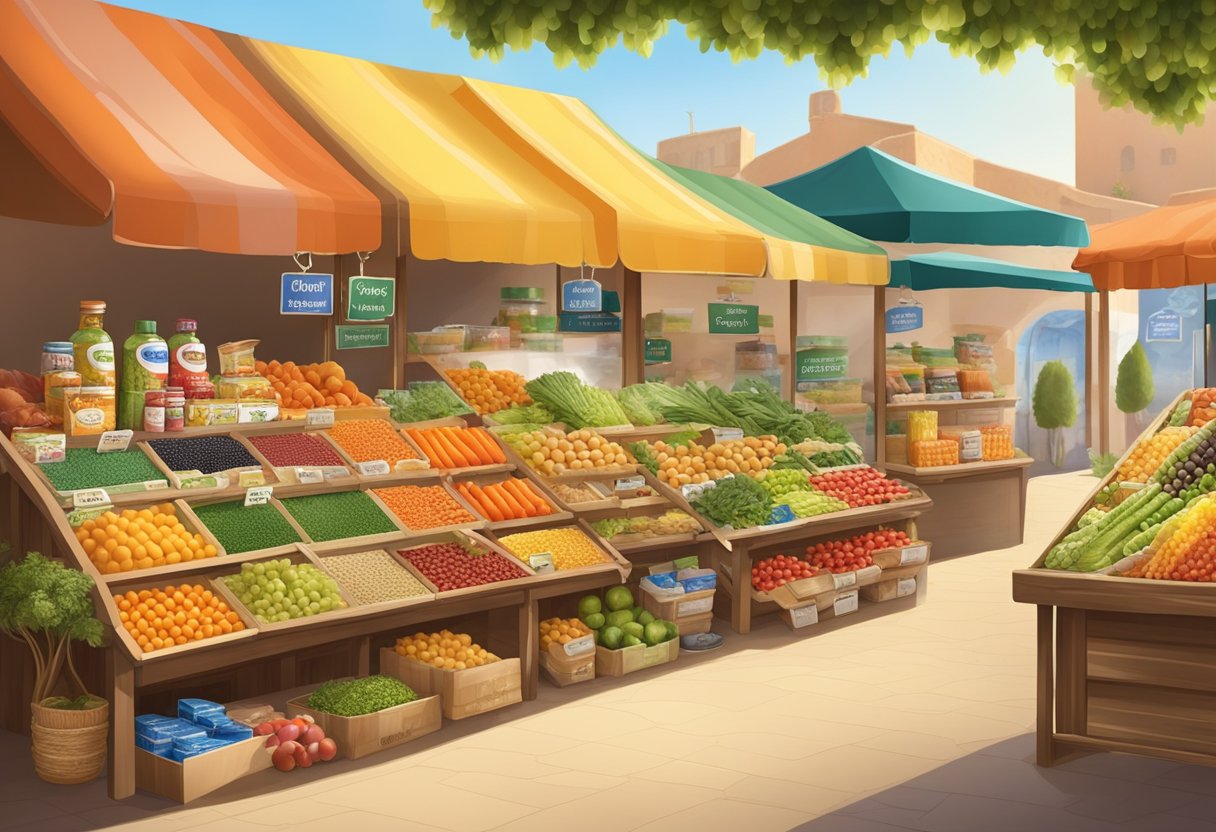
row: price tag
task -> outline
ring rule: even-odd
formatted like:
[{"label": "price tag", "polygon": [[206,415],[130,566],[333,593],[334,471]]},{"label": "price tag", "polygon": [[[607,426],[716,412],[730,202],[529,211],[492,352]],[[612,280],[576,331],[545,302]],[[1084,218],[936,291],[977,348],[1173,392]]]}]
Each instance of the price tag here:
[{"label": "price tag", "polygon": [[791,508],[786,504],[781,504],[773,508],[770,515],[769,524],[778,524],[790,522],[794,520],[795,516]]},{"label": "price tag", "polygon": [[641,489],[646,488],[646,479],[642,476],[622,478],[615,479],[614,487],[614,491],[635,491]]},{"label": "price tag", "polygon": [[390,474],[390,468],[386,460],[375,460],[355,464],[360,474],[364,476],[378,476]]},{"label": "price tag", "polygon": [[133,437],[133,430],[104,431],[100,436],[97,448],[97,453],[123,452],[127,450]]},{"label": "price tag", "polygon": [[257,506],[267,504],[270,502],[273,492],[273,486],[267,486],[266,485],[247,488],[244,503],[245,507]]},{"label": "price tag", "polygon": [[712,482],[708,483],[696,484],[680,485],[680,491],[685,500],[691,501],[699,497],[708,487],[712,486]]},{"label": "price tag", "polygon": [[555,571],[552,553],[546,552],[531,554],[528,558],[529,565],[538,575],[551,573]]},{"label": "price tag", "polygon": [[905,547],[901,552],[900,557],[900,565],[913,565],[923,563],[928,559],[928,545]]},{"label": "price tag", "polygon": [[306,415],[306,427],[333,427],[335,420],[334,410],[330,408],[315,408],[308,411]]},{"label": "price tag", "polygon": [[318,468],[296,468],[295,473],[298,484],[319,484],[325,482],[325,477],[323,471]]},{"label": "price tag", "polygon": [[833,605],[835,615],[839,616],[851,613],[856,612],[858,608],[858,590],[853,590],[839,596],[834,600]]},{"label": "price tag", "polygon": [[261,470],[241,470],[239,474],[238,486],[244,488],[248,488],[265,484],[265,473]]},{"label": "price tag", "polygon": [[856,585],[857,581],[857,576],[854,570],[849,572],[839,573],[833,574],[834,589],[838,590],[845,589]]},{"label": "price tag", "polygon": [[594,652],[595,648],[594,635],[586,635],[572,640],[562,646],[564,653],[569,657],[575,657]]},{"label": "price tag", "polygon": [[896,586],[896,598],[902,598],[916,593],[916,577],[898,579]]},{"label": "price tag", "polygon": [[712,429],[715,442],[722,442],[740,440],[744,438],[744,434],[743,430],[739,428],[723,427],[716,427]]},{"label": "price tag", "polygon": [[792,626],[797,629],[819,623],[818,610],[814,603],[809,606],[788,610]]},{"label": "price tag", "polygon": [[78,509],[94,508],[100,506],[108,504],[111,502],[110,498],[106,490],[99,488],[78,491],[74,492],[72,497],[73,501],[73,506]]}]

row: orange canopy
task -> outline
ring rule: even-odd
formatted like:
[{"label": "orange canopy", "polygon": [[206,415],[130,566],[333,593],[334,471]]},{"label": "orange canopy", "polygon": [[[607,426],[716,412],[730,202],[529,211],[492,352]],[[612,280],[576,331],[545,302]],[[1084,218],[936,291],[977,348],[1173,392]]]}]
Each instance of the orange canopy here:
[{"label": "orange canopy", "polygon": [[[60,221],[85,222],[112,215],[114,238],[135,244],[249,254],[329,253],[376,249],[381,244],[380,202],[332,157],[270,96],[212,31],[204,27],[85,0],[0,0],[0,154],[0,166],[9,169],[35,158],[63,184],[59,195],[72,194],[80,203]],[[49,196],[1,188],[0,207],[13,215],[53,220]]]},{"label": "orange canopy", "polygon": [[1092,228],[1091,246],[1080,251],[1072,264],[1076,270],[1089,272],[1098,290],[1169,288],[1185,285],[1216,282],[1216,199],[1194,203],[1164,206],[1138,216]]}]

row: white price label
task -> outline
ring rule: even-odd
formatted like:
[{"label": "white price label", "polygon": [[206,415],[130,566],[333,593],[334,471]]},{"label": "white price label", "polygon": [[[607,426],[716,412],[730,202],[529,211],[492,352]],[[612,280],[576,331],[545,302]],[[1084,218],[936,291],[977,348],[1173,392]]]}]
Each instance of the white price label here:
[{"label": "white price label", "polygon": [[91,508],[109,504],[111,500],[106,490],[98,488],[78,491],[73,493],[73,506],[78,509]]},{"label": "white price label", "polygon": [[856,612],[858,608],[859,598],[857,590],[854,590],[839,596],[834,600],[833,605],[834,613],[838,616]]},{"label": "white price label", "polygon": [[616,480],[614,486],[614,491],[635,491],[646,487],[646,482],[645,478],[641,476],[636,477],[622,478]]},{"label": "white price label", "polygon": [[546,552],[531,554],[528,558],[529,565],[536,574],[547,574],[555,571],[552,553]]},{"label": "white price label", "polygon": [[238,487],[248,488],[265,484],[265,473],[261,470],[243,470],[239,472]]},{"label": "white price label", "polygon": [[712,611],[714,601],[713,597],[708,597],[691,601],[678,602],[676,614],[679,617],[703,614]]},{"label": "white price label", "polygon": [[357,463],[357,468],[360,474],[364,476],[379,476],[389,474],[391,470],[386,460],[374,460],[366,462]]},{"label": "white price label", "polygon": [[570,657],[575,657],[594,652],[595,646],[594,635],[587,635],[572,640],[562,646],[564,653]]},{"label": "white price label", "polygon": [[855,571],[833,574],[834,589],[839,590],[845,589],[856,585],[857,581],[857,576]]},{"label": "white price label", "polygon": [[817,623],[819,619],[817,607],[812,603],[808,606],[789,610],[789,614],[791,619],[791,623],[794,628],[800,628],[812,625]]},{"label": "white price label", "polygon": [[299,484],[319,484],[325,481],[324,472],[318,468],[296,468],[296,479]]},{"label": "white price label", "polygon": [[133,437],[133,430],[104,431],[100,436],[97,447],[97,453],[123,452],[127,450]]},{"label": "white price label", "polygon": [[715,442],[721,442],[741,440],[744,438],[744,431],[739,428],[729,428],[717,427],[712,429]]},{"label": "white price label", "polygon": [[913,565],[923,563],[928,559],[928,545],[920,545],[905,548],[901,551],[900,560],[900,565]]},{"label": "white price label", "polygon": [[911,577],[898,580],[896,586],[896,598],[902,598],[915,594],[916,590],[916,577]]},{"label": "white price label", "polygon": [[309,410],[306,416],[306,426],[311,427],[333,427],[335,420],[335,414],[333,409],[327,408],[315,408]]},{"label": "white price label", "polygon": [[273,486],[258,486],[247,489],[243,505],[247,507],[268,504],[272,498],[273,492]]}]

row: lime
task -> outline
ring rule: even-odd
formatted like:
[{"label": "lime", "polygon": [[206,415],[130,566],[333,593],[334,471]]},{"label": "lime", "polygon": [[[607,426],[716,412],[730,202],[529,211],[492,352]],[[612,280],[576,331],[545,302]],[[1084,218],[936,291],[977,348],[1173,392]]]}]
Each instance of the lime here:
[{"label": "lime", "polygon": [[654,646],[660,644],[668,639],[668,631],[666,625],[657,621],[653,621],[646,624],[644,628],[643,639],[648,646]]},{"label": "lime", "polygon": [[603,629],[600,634],[601,644],[608,649],[618,649],[621,645],[624,635],[620,628],[613,626],[608,626]]},{"label": "lime", "polygon": [[602,613],[596,612],[582,617],[583,623],[592,630],[597,630],[603,627],[606,622],[605,617]]},{"label": "lime", "polygon": [[635,619],[637,622],[643,625],[647,625],[654,621],[655,621],[655,616],[648,611],[643,610]]},{"label": "lime", "polygon": [[601,612],[602,606],[600,598],[594,595],[588,595],[580,599],[578,603],[578,616],[587,624],[587,617]]},{"label": "lime", "polygon": [[625,624],[633,622],[632,612],[625,610],[619,610],[609,613],[606,617],[606,625],[619,628]]},{"label": "lime", "polygon": [[625,635],[622,644],[623,647],[630,647],[642,644],[642,640],[637,637],[632,635]]},{"label": "lime", "polygon": [[613,612],[627,609],[633,606],[633,598],[632,594],[628,588],[624,586],[614,586],[607,591],[605,595],[605,603],[608,609]]},{"label": "lime", "polygon": [[631,636],[640,639],[644,636],[644,626],[641,624],[634,621],[623,624],[620,628],[626,636]]}]

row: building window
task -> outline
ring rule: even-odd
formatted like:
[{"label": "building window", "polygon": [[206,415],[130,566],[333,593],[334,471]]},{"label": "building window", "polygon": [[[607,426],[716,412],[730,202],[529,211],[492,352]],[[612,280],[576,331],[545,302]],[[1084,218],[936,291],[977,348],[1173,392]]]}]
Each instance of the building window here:
[{"label": "building window", "polygon": [[1166,166],[1172,166],[1176,164],[1176,149],[1172,147],[1168,147],[1161,150],[1161,165]]},{"label": "building window", "polygon": [[1135,147],[1128,145],[1123,148],[1121,154],[1121,172],[1132,172],[1135,168]]}]

